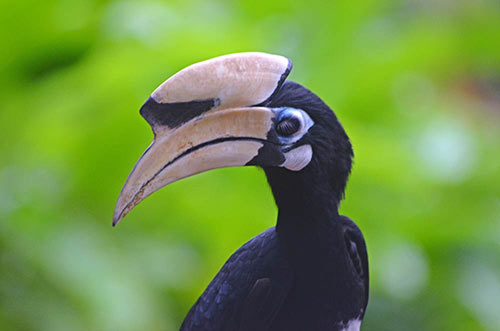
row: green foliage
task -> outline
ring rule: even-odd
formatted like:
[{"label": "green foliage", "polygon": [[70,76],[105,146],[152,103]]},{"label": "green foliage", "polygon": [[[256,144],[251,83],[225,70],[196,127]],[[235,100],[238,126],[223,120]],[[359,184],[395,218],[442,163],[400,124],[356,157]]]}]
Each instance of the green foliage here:
[{"label": "green foliage", "polygon": [[232,52],[261,51],[285,55],[295,62],[290,78],[309,87],[333,107],[351,137],[355,151],[355,165],[341,210],[359,224],[367,240],[371,266],[371,297],[364,330],[500,330],[500,70],[500,4],[495,0],[467,1],[275,1],[113,1],[59,0],[47,1],[0,1],[0,101],[0,330],[175,330],[187,311],[230,254],[249,239],[274,224],[277,211],[261,170],[253,168],[237,168],[212,171],[171,185],[144,201],[115,229],[110,226],[114,204],[129,171],[153,137],[137,111],[153,89],[173,73],[194,62]]}]

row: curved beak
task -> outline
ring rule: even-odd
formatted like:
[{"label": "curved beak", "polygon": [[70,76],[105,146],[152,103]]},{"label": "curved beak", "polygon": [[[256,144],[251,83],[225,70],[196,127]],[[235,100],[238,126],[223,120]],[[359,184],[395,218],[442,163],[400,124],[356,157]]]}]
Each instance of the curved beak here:
[{"label": "curved beak", "polygon": [[270,108],[254,106],[265,103],[279,88],[290,71],[291,65],[287,58],[260,53],[242,53],[217,58],[190,66],[172,77],[164,83],[154,92],[141,109],[141,115],[151,124],[155,136],[153,142],[140,158],[130,174],[120,194],[114,211],[113,226],[117,224],[138,204],[148,196],[166,185],[181,179],[212,169],[227,167],[250,165],[272,166],[281,164],[286,160],[274,131],[275,112]]},{"label": "curved beak", "polygon": [[[148,196],[163,187],[178,180],[212,169],[256,164],[269,166],[281,164],[284,160],[278,141],[273,139],[268,139],[268,132],[272,130],[274,114],[272,110],[268,108],[255,107],[230,109],[198,117],[182,126],[171,132],[157,134],[153,142],[138,161],[129,176],[122,190],[115,208],[113,223],[115,225],[138,204]],[[266,158],[257,161],[257,155],[266,144]]]}]

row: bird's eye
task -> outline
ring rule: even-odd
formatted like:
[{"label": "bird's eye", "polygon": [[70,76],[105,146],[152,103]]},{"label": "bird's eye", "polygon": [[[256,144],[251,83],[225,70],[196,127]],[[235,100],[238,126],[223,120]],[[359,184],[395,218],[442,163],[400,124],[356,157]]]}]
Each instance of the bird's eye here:
[{"label": "bird's eye", "polygon": [[302,138],[314,124],[314,123],[307,113],[303,110],[289,107],[282,107],[280,108],[272,108],[276,115],[276,120],[274,128],[278,136],[280,143],[287,146],[290,146]]},{"label": "bird's eye", "polygon": [[286,116],[279,120],[279,121],[276,126],[276,130],[279,135],[284,137],[288,137],[291,136],[300,130],[301,126],[301,122],[300,119],[295,116],[291,115],[293,116]]}]

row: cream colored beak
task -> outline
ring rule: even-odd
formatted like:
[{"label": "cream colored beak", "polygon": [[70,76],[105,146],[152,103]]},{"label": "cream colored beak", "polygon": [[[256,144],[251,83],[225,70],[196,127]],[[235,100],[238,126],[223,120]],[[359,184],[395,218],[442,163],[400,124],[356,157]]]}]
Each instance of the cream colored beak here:
[{"label": "cream colored beak", "polygon": [[[114,213],[113,225],[117,224],[130,211],[145,198],[161,188],[175,181],[212,169],[246,165],[258,155],[260,148],[266,144],[275,144],[266,140],[267,133],[272,129],[274,112],[267,108],[254,107],[230,109],[209,114],[196,119],[171,132],[163,134],[157,134],[152,144],[141,157],[130,174],[120,194]],[[276,163],[282,162],[278,155]]]},{"label": "cream colored beak", "polygon": [[[141,110],[141,114],[152,126],[155,137],[151,145],[141,157],[130,174],[120,194],[114,212],[113,225],[117,224],[138,204],[147,197],[164,186],[176,181],[211,169],[254,164],[261,148],[266,147],[265,165],[276,165],[285,161],[278,142],[269,135],[273,128],[274,111],[270,108],[253,106],[265,103],[281,85],[290,71],[291,65],[287,59],[280,56],[258,53],[242,53],[220,57],[193,65],[179,72],[156,89]],[[262,156],[257,163],[262,165]]]}]

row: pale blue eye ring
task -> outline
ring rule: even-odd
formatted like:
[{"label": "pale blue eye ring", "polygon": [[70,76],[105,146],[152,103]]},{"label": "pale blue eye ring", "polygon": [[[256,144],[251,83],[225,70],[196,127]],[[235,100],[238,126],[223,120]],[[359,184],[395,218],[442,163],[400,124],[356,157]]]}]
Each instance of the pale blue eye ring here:
[{"label": "pale blue eye ring", "polygon": [[297,141],[305,135],[309,129],[314,123],[307,113],[301,109],[285,107],[273,109],[276,114],[275,129],[279,139],[284,145],[290,145]]}]

